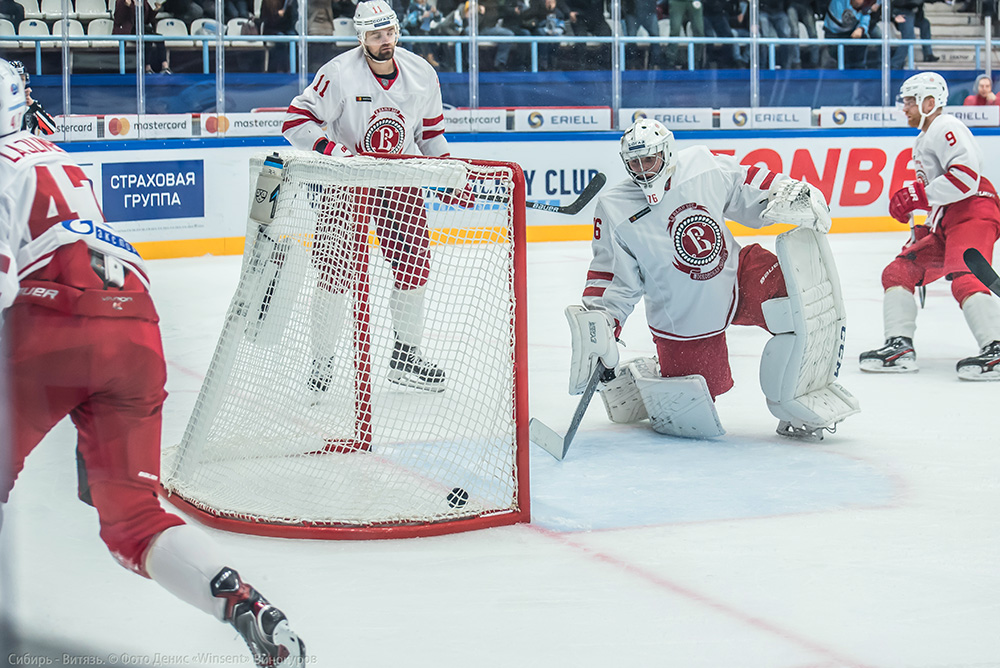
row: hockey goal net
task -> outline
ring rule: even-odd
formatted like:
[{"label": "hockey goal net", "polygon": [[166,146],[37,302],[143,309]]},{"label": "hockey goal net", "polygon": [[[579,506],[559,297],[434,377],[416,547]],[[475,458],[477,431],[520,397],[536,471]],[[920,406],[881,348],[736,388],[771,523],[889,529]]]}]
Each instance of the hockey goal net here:
[{"label": "hockey goal net", "polygon": [[[240,279],[212,360],[182,442],[164,453],[163,486],[169,500],[211,526],[240,532],[290,537],[351,538],[409,536],[448,533],[528,520],[526,347],[524,261],[524,181],[520,168],[512,163],[452,159],[359,157],[336,159],[287,150],[274,221],[265,227],[249,220]],[[439,369],[428,389],[389,382],[400,337],[419,342],[418,354]],[[251,193],[263,162],[263,154],[251,161]]]}]

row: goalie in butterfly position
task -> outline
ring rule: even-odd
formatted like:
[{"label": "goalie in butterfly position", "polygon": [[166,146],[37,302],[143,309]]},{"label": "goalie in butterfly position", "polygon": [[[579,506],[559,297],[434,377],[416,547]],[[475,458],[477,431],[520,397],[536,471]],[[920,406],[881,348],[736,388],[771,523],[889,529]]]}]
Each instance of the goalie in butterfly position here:
[{"label": "goalie in butterfly position", "polygon": [[[608,370],[599,389],[612,422],[635,422],[648,417],[655,431],[681,437],[710,438],[724,434],[713,400],[733,387],[725,331],[730,324],[759,326],[775,334],[763,351],[759,377],[769,410],[779,419],[778,434],[813,438],[859,410],[857,401],[835,381],[842,356],[845,318],[838,279],[825,235],[831,224],[828,206],[818,189],[756,165],[743,166],[730,156],[714,155],[703,145],[677,151],[672,133],[658,121],[643,119],[631,126],[622,136],[620,154],[630,178],[601,194],[594,219],[593,259],[587,275],[582,305],[566,309],[573,339],[570,393],[581,394],[600,360]],[[640,298],[645,298],[646,314],[659,359],[641,358],[620,364],[616,336]],[[778,237],[777,256],[755,243],[741,249],[726,226],[725,218],[756,228],[779,221],[800,226]]]},{"label": "goalie in butterfly position", "polygon": [[984,162],[982,153],[966,125],[944,110],[948,97],[947,83],[938,73],[926,72],[909,77],[901,86],[897,104],[907,117],[909,126],[920,130],[912,154],[917,180],[893,194],[888,205],[891,216],[902,223],[910,222],[913,211],[930,210],[925,225],[916,226],[910,240],[882,273],[885,346],[860,354],[860,368],[870,372],[913,372],[918,370],[913,343],[917,312],[914,293],[917,286],[924,286],[942,277],[951,281],[951,290],[980,349],[980,354],[959,360],[956,367],[959,378],[967,380],[1000,380],[1000,303],[968,269],[962,257],[968,248],[976,248],[989,263],[1000,232],[1000,201],[994,187],[982,173]]}]

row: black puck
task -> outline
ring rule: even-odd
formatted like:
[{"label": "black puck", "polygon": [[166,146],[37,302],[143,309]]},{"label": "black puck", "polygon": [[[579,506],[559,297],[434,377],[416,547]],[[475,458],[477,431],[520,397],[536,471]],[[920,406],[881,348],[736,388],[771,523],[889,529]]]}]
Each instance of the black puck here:
[{"label": "black puck", "polygon": [[456,487],[448,494],[447,498],[449,505],[453,508],[459,508],[465,506],[469,498],[469,493],[460,487]]}]

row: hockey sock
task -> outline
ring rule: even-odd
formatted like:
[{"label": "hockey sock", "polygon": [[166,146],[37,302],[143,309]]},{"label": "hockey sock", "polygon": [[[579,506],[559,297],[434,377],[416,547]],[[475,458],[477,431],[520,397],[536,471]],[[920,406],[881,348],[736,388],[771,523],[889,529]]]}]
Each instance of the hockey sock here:
[{"label": "hockey sock", "polygon": [[426,286],[410,290],[402,290],[394,288],[390,297],[390,309],[397,340],[410,346],[419,346],[422,340],[424,325],[424,307]]},{"label": "hockey sock", "polygon": [[969,296],[962,304],[962,312],[970,329],[976,340],[979,347],[982,348],[994,341],[1000,341],[1000,303],[990,293],[978,292]]},{"label": "hockey sock", "polygon": [[154,539],[147,552],[145,563],[146,569],[152,579],[173,595],[222,621],[225,613],[226,601],[212,596],[211,581],[226,565],[226,561],[214,541],[198,528],[186,524],[172,527],[162,532]]},{"label": "hockey sock", "polygon": [[917,307],[914,295],[904,287],[889,287],[884,294],[883,305],[884,331],[886,340],[893,337],[899,336],[913,339],[916,327]]}]

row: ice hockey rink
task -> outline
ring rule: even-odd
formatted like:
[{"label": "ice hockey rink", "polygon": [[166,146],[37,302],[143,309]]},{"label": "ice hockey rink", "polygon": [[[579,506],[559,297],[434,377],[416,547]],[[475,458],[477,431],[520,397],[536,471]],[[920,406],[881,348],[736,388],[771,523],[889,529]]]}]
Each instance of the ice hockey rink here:
[{"label": "ice hockey rink", "polygon": [[[210,532],[232,556],[232,565],[286,613],[305,641],[312,666],[329,667],[657,666],[735,668],[1000,667],[1000,384],[961,382],[954,362],[978,350],[944,281],[930,287],[915,340],[921,371],[914,375],[866,375],[857,370],[858,353],[882,344],[880,272],[908,235],[903,226],[898,233],[830,236],[848,308],[848,336],[841,382],[860,399],[863,410],[820,443],[791,442],[776,435],[756,377],[767,333],[733,326],[728,340],[736,387],[717,401],[726,436],[714,441],[684,441],[656,435],[645,425],[612,426],[596,398],[564,462],[531,445],[532,523],[441,537],[374,541],[283,540]],[[75,432],[65,420],[30,457],[7,507],[3,535],[4,611],[32,649],[3,652],[12,665],[251,666],[249,654],[236,633],[118,566],[99,539],[96,513],[76,500]],[[239,256],[150,262],[168,364],[164,444],[180,440],[241,268]],[[587,242],[528,244],[529,377],[531,414],[564,431],[578,400],[566,393],[570,339],[561,308],[580,299],[590,252]],[[624,330],[625,359],[655,351],[639,310]],[[773,248],[773,236],[737,240]],[[52,652],[52,664],[39,659],[42,648]]]}]

